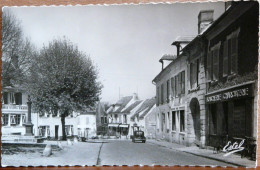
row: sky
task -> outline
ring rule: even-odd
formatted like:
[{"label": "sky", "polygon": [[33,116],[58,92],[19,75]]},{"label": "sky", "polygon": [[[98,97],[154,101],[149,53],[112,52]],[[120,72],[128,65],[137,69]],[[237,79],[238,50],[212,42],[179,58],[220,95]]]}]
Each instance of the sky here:
[{"label": "sky", "polygon": [[96,6],[92,5],[88,6],[72,6],[28,7],[13,7],[7,8],[20,20],[22,29],[26,37],[28,37],[35,46],[40,49],[44,45],[56,38],[66,37],[93,60],[99,71],[99,80],[103,85],[101,97],[101,101],[112,103],[116,102],[120,97],[127,96],[137,93],[142,100],[156,96],[155,85],[151,82],[161,70],[161,64],[158,60],[165,54],[171,54],[176,55],[176,47],[171,45],[177,36],[192,35],[197,35],[198,31],[198,15],[200,10],[214,9],[214,20],[218,18],[224,11],[224,2],[218,2],[216,3],[185,3],[163,4],[125,5]]}]

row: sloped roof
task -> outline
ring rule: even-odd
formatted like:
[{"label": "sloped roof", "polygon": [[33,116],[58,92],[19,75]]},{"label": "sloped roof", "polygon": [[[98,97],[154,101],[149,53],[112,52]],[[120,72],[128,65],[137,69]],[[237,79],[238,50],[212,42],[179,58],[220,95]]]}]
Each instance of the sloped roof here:
[{"label": "sloped roof", "polygon": [[178,43],[188,43],[194,39],[196,37],[193,35],[188,35],[186,36],[177,36],[175,40],[172,44],[173,45],[177,44]]},{"label": "sloped roof", "polygon": [[125,96],[127,97],[123,97],[114,104],[115,106],[119,106],[120,107],[115,110],[113,110],[107,109],[110,110],[109,113],[114,113],[112,112],[116,113],[121,112],[130,101],[132,100],[133,96]]},{"label": "sloped roof", "polygon": [[135,116],[136,116],[143,111],[145,111],[141,114],[143,115],[140,115],[140,118],[143,118],[150,110],[154,105],[156,102],[155,98],[150,98],[152,99],[146,99],[140,107],[131,117],[132,120]]},{"label": "sloped roof", "polygon": [[137,100],[139,101],[136,101],[124,110],[124,112],[127,112],[128,113],[143,101],[141,100]]},{"label": "sloped roof", "polygon": [[169,61],[174,60],[178,57],[176,55],[166,54],[165,53],[159,61],[166,60],[171,60]]}]

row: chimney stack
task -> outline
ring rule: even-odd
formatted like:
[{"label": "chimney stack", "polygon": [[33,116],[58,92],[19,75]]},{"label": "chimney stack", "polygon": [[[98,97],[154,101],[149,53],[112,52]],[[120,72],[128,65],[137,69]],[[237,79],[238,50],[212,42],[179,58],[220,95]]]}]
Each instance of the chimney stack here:
[{"label": "chimney stack", "polygon": [[207,27],[209,25],[210,25],[213,20],[213,18],[214,10],[204,10],[200,11],[200,12],[198,16],[198,34],[202,33]]}]

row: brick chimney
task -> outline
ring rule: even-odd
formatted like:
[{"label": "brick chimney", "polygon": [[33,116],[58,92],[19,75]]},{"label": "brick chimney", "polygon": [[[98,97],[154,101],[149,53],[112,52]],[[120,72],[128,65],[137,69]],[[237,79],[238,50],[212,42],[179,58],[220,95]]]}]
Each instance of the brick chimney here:
[{"label": "brick chimney", "polygon": [[200,11],[200,12],[198,16],[198,34],[202,33],[213,20],[213,18],[214,10],[204,10]]}]

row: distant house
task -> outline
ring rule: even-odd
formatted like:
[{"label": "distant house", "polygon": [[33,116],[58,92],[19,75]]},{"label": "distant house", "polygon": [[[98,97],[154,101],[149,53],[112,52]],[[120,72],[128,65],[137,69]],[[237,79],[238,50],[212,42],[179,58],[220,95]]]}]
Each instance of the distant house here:
[{"label": "distant house", "polygon": [[97,105],[96,114],[96,123],[97,135],[107,135],[108,127],[108,116],[106,112],[106,111],[108,108],[108,104],[101,102],[100,101]]},{"label": "distant house", "polygon": [[131,121],[130,122],[131,128],[130,135],[133,135],[133,131],[135,130],[139,130],[146,131],[146,126],[145,120],[146,116],[150,114],[150,113],[156,106],[156,102],[155,98],[150,98],[152,99],[147,99],[141,102],[140,106],[134,111],[130,118]]},{"label": "distant house", "polygon": [[26,91],[19,87],[13,87],[9,86],[7,87],[3,87],[2,92],[2,115],[1,119],[2,129],[2,135],[24,135],[25,133],[25,127],[24,125],[27,121],[28,108],[27,105],[27,96]]},{"label": "distant house", "polygon": [[[81,111],[80,113],[76,112],[72,112],[70,115],[65,118],[65,132],[67,137],[72,137],[77,136],[81,137],[90,138],[96,136],[96,110],[94,109],[86,109],[85,111]],[[60,139],[62,136],[62,128],[60,114],[59,112],[56,114],[50,114],[46,113],[42,114],[38,113],[33,113],[32,116],[32,123],[34,124],[33,129],[34,135],[40,137],[47,138]]]},{"label": "distant house", "polygon": [[108,127],[109,135],[112,136],[118,136],[122,137],[123,136],[127,137],[129,132],[129,128],[130,122],[129,123],[130,118],[129,118],[132,108],[133,108],[139,104],[140,102],[138,98],[137,94],[133,94],[133,96],[129,96],[123,97],[114,104],[113,103],[107,111],[109,123],[108,121]]}]

